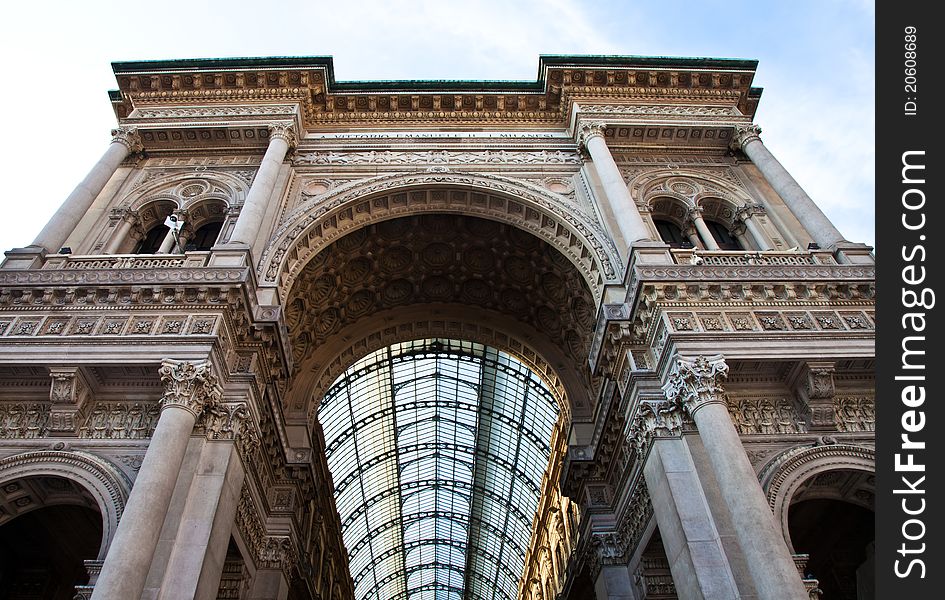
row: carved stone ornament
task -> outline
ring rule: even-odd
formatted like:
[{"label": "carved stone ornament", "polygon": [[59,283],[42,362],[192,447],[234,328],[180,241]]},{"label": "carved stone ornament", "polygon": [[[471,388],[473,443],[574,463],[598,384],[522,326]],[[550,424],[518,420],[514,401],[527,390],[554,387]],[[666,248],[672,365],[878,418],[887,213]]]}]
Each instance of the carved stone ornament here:
[{"label": "carved stone ornament", "polygon": [[700,356],[694,359],[678,356],[668,381],[663,388],[667,398],[672,402],[676,402],[692,415],[698,410],[704,406],[715,403],[726,404],[725,392],[721,381],[727,377],[729,368],[720,354],[710,357]]},{"label": "carved stone ornament", "polygon": [[190,411],[196,418],[200,415],[207,403],[215,403],[219,401],[222,391],[216,378],[211,372],[211,366],[209,362],[192,363],[187,361],[178,361],[170,359],[163,359],[159,372],[165,391],[160,402],[162,411],[169,407],[177,407]]},{"label": "carved stone ornament", "polygon": [[216,402],[206,404],[196,426],[197,431],[202,431],[208,440],[233,440],[242,438],[250,415],[245,403],[241,402],[230,403]]},{"label": "carved stone ornament", "polygon": [[683,411],[679,405],[671,402],[652,402],[644,401],[640,404],[632,423],[629,441],[639,456],[645,456],[654,438],[666,438],[679,437],[682,431],[683,421]]},{"label": "carved stone ornament", "polygon": [[279,569],[286,573],[288,579],[290,577],[290,571],[297,561],[297,556],[290,537],[286,536],[267,536],[263,540],[260,546],[258,555],[260,568]]},{"label": "carved stone ornament", "polygon": [[755,124],[748,124],[746,125],[736,125],[731,144],[732,149],[741,150],[746,144],[754,140],[760,141],[761,127]]},{"label": "carved stone ornament", "polygon": [[143,151],[143,145],[137,128],[123,127],[119,127],[111,131],[112,139],[112,143],[120,143],[126,146],[131,154]]},{"label": "carved stone ornament", "polygon": [[583,150],[590,139],[598,136],[603,138],[606,127],[606,123],[599,121],[582,121],[578,130],[578,146]]},{"label": "carved stone ornament", "polygon": [[277,139],[282,139],[292,148],[296,146],[298,142],[298,138],[293,123],[272,123],[268,125],[270,140]]}]

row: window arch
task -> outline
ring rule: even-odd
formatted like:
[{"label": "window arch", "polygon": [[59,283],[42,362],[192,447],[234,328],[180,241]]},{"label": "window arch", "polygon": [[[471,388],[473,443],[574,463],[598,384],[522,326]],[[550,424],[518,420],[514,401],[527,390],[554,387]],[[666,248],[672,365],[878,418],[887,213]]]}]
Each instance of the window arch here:
[{"label": "window arch", "polygon": [[223,220],[217,220],[205,223],[198,228],[187,243],[186,250],[204,251],[208,251],[214,246],[221,231],[223,224]]},{"label": "window arch", "polygon": [[680,248],[691,247],[691,243],[684,234],[681,228],[676,224],[668,220],[658,218],[654,218],[653,221],[662,241],[673,248]]},{"label": "window arch", "polygon": [[148,230],[144,237],[139,240],[133,251],[134,254],[157,254],[161,246],[169,231],[169,228],[163,224],[158,224]]}]

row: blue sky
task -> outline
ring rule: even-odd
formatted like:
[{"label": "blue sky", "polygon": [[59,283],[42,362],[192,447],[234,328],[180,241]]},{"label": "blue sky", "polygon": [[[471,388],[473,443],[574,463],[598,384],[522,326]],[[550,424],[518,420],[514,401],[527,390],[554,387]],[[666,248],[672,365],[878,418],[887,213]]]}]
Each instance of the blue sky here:
[{"label": "blue sky", "polygon": [[448,0],[298,2],[210,2],[165,0],[160,3],[98,2],[18,2],[7,8],[0,27],[0,49],[7,60],[0,97],[7,139],[0,149],[5,195],[5,218],[0,220],[0,250],[26,245],[104,151],[115,123],[105,92],[116,87],[110,61],[235,56],[333,55],[337,79],[536,79],[539,54],[622,54],[748,58],[760,60],[755,85],[766,88],[755,120],[763,129],[762,139],[850,241],[874,243],[874,6],[866,0],[831,0],[791,2],[736,1],[582,2],[575,0],[499,0],[456,2]]}]

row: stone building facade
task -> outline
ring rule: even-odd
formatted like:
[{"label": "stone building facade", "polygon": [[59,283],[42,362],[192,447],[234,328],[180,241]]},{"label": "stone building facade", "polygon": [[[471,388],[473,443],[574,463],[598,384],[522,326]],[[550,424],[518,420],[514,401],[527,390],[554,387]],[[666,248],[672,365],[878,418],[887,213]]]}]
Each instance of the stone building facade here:
[{"label": "stone building facade", "polygon": [[233,59],[114,63],[119,90],[109,94],[119,125],[102,157],[29,247],[9,250],[0,270],[0,583],[6,598],[183,599],[507,598],[511,600],[706,598],[870,598],[874,454],[874,261],[869,247],[846,240],[766,148],[752,119],[762,92],[751,85],[757,64],[746,60],[542,56],[537,82],[338,82],[329,58]]}]

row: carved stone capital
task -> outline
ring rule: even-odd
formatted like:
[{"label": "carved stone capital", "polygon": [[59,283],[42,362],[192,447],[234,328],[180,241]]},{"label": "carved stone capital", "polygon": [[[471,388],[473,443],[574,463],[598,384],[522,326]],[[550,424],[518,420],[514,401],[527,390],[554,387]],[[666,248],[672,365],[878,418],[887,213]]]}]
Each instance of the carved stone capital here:
[{"label": "carved stone capital", "polygon": [[275,569],[281,569],[286,575],[287,579],[291,579],[291,571],[293,567],[297,562],[297,554],[289,536],[275,536],[271,535],[264,538],[260,544],[258,557],[260,568]]},{"label": "carved stone capital", "polygon": [[693,415],[704,406],[711,404],[726,404],[726,397],[722,382],[727,376],[729,368],[721,354],[709,357],[701,356],[694,358],[677,356],[668,381],[663,387],[666,397],[672,402],[677,403],[689,413]]},{"label": "carved stone capital", "polygon": [[205,434],[207,440],[233,440],[242,439],[249,423],[250,414],[245,402],[213,402],[205,405],[202,413],[196,425],[196,430]]},{"label": "carved stone capital", "polygon": [[750,142],[756,140],[760,141],[761,127],[755,124],[749,124],[747,125],[736,125],[731,144],[732,149],[736,150],[740,150]]},{"label": "carved stone capital", "polygon": [[281,139],[285,141],[291,149],[296,147],[298,142],[298,137],[293,123],[287,122],[277,122],[268,124],[270,140]]},{"label": "carved stone capital", "polygon": [[138,153],[143,151],[143,145],[139,134],[137,128],[121,126],[111,131],[112,139],[112,143],[120,143],[126,146],[130,153]]},{"label": "carved stone capital", "polygon": [[754,204],[748,204],[738,209],[735,213],[735,220],[738,221],[743,222],[751,217],[755,215],[761,215],[765,214],[765,210],[762,205],[753,203]]},{"label": "carved stone capital", "polygon": [[598,137],[603,138],[606,127],[605,123],[601,121],[582,121],[578,129],[578,135],[577,140],[579,148],[583,151],[591,138]]},{"label": "carved stone capital", "polygon": [[171,407],[181,408],[192,413],[195,417],[199,417],[208,403],[214,404],[218,402],[223,392],[216,378],[211,372],[211,366],[209,362],[194,363],[186,361],[178,361],[170,359],[164,359],[158,372],[165,390],[160,402],[162,411]]},{"label": "carved stone capital", "polygon": [[653,439],[664,438],[676,438],[681,436],[684,418],[683,410],[677,403],[666,401],[654,402],[642,401],[632,422],[629,441],[639,456],[646,456]]}]

